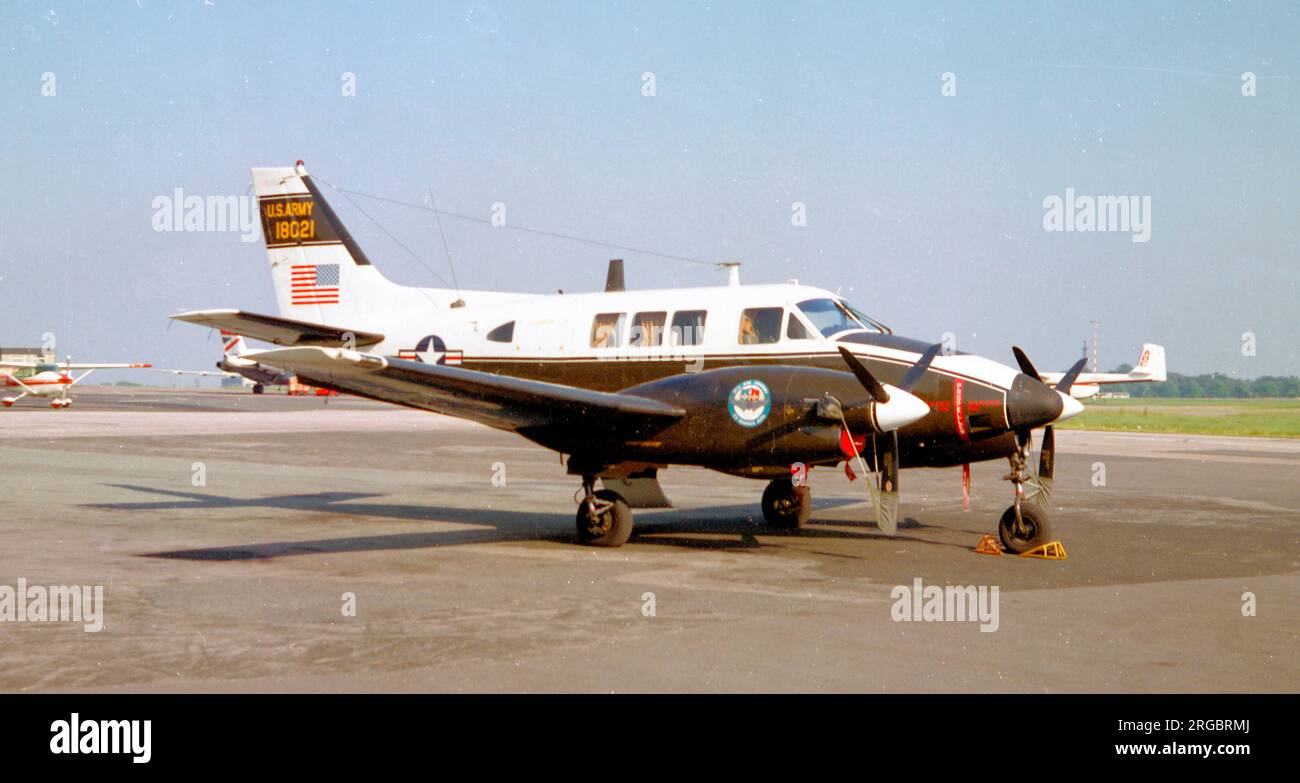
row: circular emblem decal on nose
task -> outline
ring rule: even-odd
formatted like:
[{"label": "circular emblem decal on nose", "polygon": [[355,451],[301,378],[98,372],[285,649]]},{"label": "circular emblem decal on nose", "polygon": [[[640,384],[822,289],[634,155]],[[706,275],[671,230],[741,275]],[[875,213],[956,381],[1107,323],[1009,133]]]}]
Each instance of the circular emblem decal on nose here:
[{"label": "circular emblem decal on nose", "polygon": [[752,379],[742,382],[734,387],[728,395],[728,410],[733,421],[743,427],[751,428],[760,425],[769,415],[771,408],[771,396],[769,388],[760,380]]}]

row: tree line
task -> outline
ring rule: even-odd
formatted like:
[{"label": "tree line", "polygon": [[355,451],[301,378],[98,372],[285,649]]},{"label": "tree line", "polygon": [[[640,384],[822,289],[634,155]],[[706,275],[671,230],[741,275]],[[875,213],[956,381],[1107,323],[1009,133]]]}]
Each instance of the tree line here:
[{"label": "tree line", "polygon": [[[1300,397],[1300,376],[1265,376],[1255,379],[1242,379],[1215,373],[1192,376],[1170,372],[1166,382],[1126,384],[1112,388],[1129,392],[1132,397],[1247,398],[1291,398]],[[1125,364],[1113,371],[1119,373],[1127,373],[1133,369],[1131,365]]]}]

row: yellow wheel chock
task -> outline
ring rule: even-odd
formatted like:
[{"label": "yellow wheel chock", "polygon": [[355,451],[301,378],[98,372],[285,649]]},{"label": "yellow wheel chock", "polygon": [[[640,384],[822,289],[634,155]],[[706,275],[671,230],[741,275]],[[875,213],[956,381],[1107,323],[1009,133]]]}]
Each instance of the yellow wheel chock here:
[{"label": "yellow wheel chock", "polygon": [[1063,545],[1060,541],[1053,541],[1031,550],[1021,553],[1020,557],[1029,557],[1054,560],[1063,560],[1067,559],[1066,551]]}]

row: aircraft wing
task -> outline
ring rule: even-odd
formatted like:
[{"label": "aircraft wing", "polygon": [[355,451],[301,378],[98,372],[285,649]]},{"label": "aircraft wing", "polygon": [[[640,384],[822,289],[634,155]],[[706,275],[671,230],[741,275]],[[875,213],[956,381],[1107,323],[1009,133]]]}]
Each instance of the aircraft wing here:
[{"label": "aircraft wing", "polygon": [[635,395],[604,392],[453,367],[390,358],[336,348],[306,347],[278,349],[248,353],[243,357],[297,374],[300,382],[476,421],[500,429],[515,431],[570,425],[604,431],[628,432],[665,426],[686,415],[684,410],[668,403]]},{"label": "aircraft wing", "polygon": [[348,335],[352,336],[351,344],[364,347],[380,343],[385,339],[383,334],[318,324],[232,309],[215,309],[185,312],[171,316],[173,319],[206,326],[278,345],[291,346],[318,346],[339,347],[348,343]]},{"label": "aircraft wing", "polygon": [[0,363],[0,367],[23,369],[33,369],[43,364],[53,365],[62,370],[126,369],[153,368],[151,363],[63,363],[59,362],[37,363],[4,361]]},{"label": "aircraft wing", "polygon": [[205,377],[242,377],[237,374],[218,370],[214,371],[202,370],[187,370],[158,368],[156,371],[178,375],[191,375]]}]

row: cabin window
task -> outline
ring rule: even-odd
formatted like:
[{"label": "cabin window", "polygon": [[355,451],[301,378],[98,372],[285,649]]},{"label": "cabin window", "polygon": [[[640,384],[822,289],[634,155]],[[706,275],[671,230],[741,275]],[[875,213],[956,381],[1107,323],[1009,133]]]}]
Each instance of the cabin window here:
[{"label": "cabin window", "polygon": [[783,308],[777,307],[769,308],[752,308],[742,311],[739,328],[738,342],[744,345],[777,343],[780,338]]},{"label": "cabin window", "polygon": [[808,329],[792,309],[789,314],[786,332],[786,338],[792,340],[804,340],[811,339],[812,336]]},{"label": "cabin window", "polygon": [[498,326],[491,330],[485,338],[489,341],[503,343],[509,343],[513,341],[513,333],[515,325],[515,321],[511,321]]},{"label": "cabin window", "polygon": [[657,312],[639,312],[633,317],[629,340],[629,345],[635,347],[650,347],[662,345],[664,328],[667,318],[667,313],[663,311]]},{"label": "cabin window", "polygon": [[707,312],[703,310],[676,311],[672,318],[670,334],[671,344],[675,346],[688,346],[701,345],[703,341]]},{"label": "cabin window", "polygon": [[596,315],[593,323],[591,335],[591,348],[607,348],[620,346],[622,342],[622,335],[626,318],[626,313],[605,313]]}]

